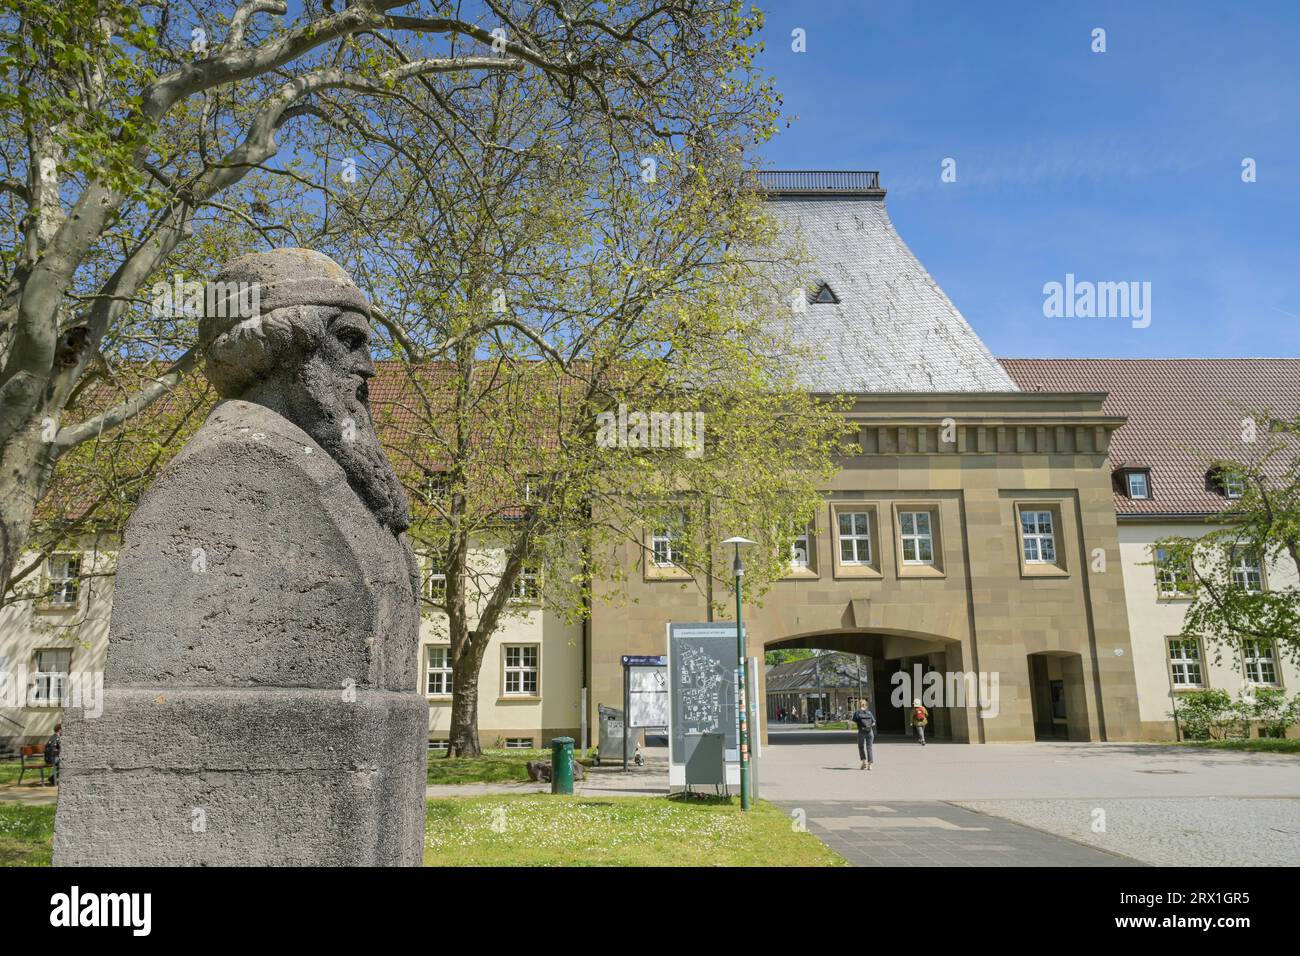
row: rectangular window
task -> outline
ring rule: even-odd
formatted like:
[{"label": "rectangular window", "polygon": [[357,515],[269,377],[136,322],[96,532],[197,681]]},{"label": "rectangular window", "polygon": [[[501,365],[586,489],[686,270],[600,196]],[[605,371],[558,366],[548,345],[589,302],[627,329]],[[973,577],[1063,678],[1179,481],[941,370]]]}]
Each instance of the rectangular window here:
[{"label": "rectangular window", "polygon": [[655,566],[663,568],[675,566],[680,559],[679,536],[680,532],[676,528],[660,527],[653,532],[652,539],[652,559]]},{"label": "rectangular window", "polygon": [[1267,641],[1247,640],[1243,644],[1243,659],[1246,679],[1252,683],[1263,685],[1276,685],[1278,681],[1276,660],[1272,643]]},{"label": "rectangular window", "polygon": [[535,746],[532,738],[522,737],[511,737],[505,739],[505,749],[531,749]]},{"label": "rectangular window", "polygon": [[33,672],[29,687],[29,706],[60,706],[64,704],[69,676],[72,650],[65,648],[37,649],[33,656]]},{"label": "rectangular window", "polygon": [[504,649],[505,657],[505,696],[538,696],[538,663],[539,647],[535,645],[506,645]]},{"label": "rectangular window", "polygon": [[1149,474],[1144,471],[1134,471],[1126,473],[1128,496],[1133,499],[1146,499],[1150,497]]},{"label": "rectangular window", "polygon": [[450,476],[445,472],[428,472],[420,490],[427,504],[438,504],[444,502],[450,497]]},{"label": "rectangular window", "polygon": [[449,741],[445,740],[430,740],[428,743],[428,750],[432,752],[446,752],[449,748]]},{"label": "rectangular window", "polygon": [[446,647],[427,647],[427,672],[426,695],[451,695],[453,691],[452,670],[450,656],[450,649]]},{"label": "rectangular window", "polygon": [[1246,486],[1245,477],[1239,472],[1228,471],[1223,473],[1222,477],[1224,493],[1227,498],[1232,499],[1239,499],[1244,495]]},{"label": "rectangular window", "polygon": [[867,565],[871,563],[871,546],[869,512],[852,512],[842,511],[837,513],[841,564],[850,565]]},{"label": "rectangular window", "polygon": [[807,524],[794,538],[791,544],[791,555],[790,562],[792,569],[801,570],[807,570],[811,568],[812,542],[816,539],[812,524]]},{"label": "rectangular window", "polygon": [[1168,643],[1168,650],[1172,680],[1175,687],[1203,687],[1203,676],[1199,641],[1177,638],[1169,638]]},{"label": "rectangular window", "polygon": [[521,568],[519,574],[514,583],[512,594],[513,599],[517,601],[528,602],[536,601],[540,594],[540,567],[534,562],[528,559]]},{"label": "rectangular window", "polygon": [[442,604],[446,602],[447,590],[446,565],[443,556],[436,552],[429,552],[426,556],[428,563],[428,570],[425,581],[427,599],[436,604]]},{"label": "rectangular window", "polygon": [[47,605],[55,607],[75,607],[78,601],[81,570],[81,556],[73,554],[57,554],[50,557],[47,564],[48,590]]},{"label": "rectangular window", "polygon": [[1020,513],[1024,560],[1026,564],[1051,564],[1056,562],[1056,552],[1052,512],[1048,511],[1021,509]]},{"label": "rectangular window", "polygon": [[1256,555],[1248,551],[1242,551],[1233,558],[1232,576],[1235,585],[1253,594],[1262,590],[1262,570]]},{"label": "rectangular window", "polygon": [[904,564],[913,564],[932,565],[934,562],[932,529],[931,525],[932,517],[929,511],[899,513],[901,533],[902,559]]},{"label": "rectangular window", "polygon": [[1183,597],[1191,595],[1193,590],[1190,569],[1185,562],[1174,563],[1167,548],[1156,547],[1154,554],[1159,597]]}]

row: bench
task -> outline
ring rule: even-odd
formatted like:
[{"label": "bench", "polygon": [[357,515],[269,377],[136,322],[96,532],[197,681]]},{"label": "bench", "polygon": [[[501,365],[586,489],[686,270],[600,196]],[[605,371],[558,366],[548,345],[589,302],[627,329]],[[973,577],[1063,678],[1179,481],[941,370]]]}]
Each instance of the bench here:
[{"label": "bench", "polygon": [[44,745],[21,746],[20,753],[20,773],[16,784],[21,785],[23,776],[29,768],[39,770],[42,786],[45,782],[45,774],[47,770],[53,772],[53,767],[45,762]]}]

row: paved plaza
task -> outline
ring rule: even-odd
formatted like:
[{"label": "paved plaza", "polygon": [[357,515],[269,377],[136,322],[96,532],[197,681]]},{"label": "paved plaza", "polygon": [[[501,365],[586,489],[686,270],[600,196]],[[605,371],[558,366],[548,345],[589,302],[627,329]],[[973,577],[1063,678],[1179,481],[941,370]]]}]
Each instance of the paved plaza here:
[{"label": "paved plaza", "polygon": [[873,771],[860,770],[853,733],[774,730],[761,758],[761,795],[807,817],[808,828],[848,859],[862,865],[1162,865],[1295,865],[1300,862],[1300,757],[1141,744],[1059,743],[972,745],[932,743],[924,748],[902,737],[877,742]]}]

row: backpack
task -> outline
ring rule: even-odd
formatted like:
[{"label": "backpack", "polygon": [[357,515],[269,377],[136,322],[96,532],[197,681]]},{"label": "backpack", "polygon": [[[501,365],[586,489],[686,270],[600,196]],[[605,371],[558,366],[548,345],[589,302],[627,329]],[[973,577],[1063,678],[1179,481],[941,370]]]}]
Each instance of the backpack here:
[{"label": "backpack", "polygon": [[44,760],[47,765],[53,765],[54,760],[58,753],[58,747],[52,738],[45,746],[44,751]]},{"label": "backpack", "polygon": [[867,717],[860,717],[861,710],[854,714],[854,721],[860,732],[864,732],[875,729],[876,721],[873,714]]}]

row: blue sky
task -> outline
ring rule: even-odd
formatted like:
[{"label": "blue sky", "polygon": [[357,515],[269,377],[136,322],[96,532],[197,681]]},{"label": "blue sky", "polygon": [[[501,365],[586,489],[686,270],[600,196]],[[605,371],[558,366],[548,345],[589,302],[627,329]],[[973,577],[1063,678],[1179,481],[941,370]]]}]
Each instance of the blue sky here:
[{"label": "blue sky", "polygon": [[[775,76],[794,123],[761,151],[769,168],[880,169],[893,220],[904,238],[995,354],[1005,356],[1300,356],[1300,2],[1209,3],[1198,0],[1129,0],[1113,3],[1024,2],[760,0],[767,17],[763,66]],[[1151,282],[1151,324],[1139,329],[1123,318],[1044,318],[1044,283],[1063,280],[1071,272],[1077,280]],[[957,182],[940,182],[943,159],[956,159]],[[791,30],[806,30],[807,53],[791,51]],[[1106,53],[1092,53],[1092,30],[1106,30]],[[1242,183],[1242,160],[1256,161],[1257,182]]]}]

